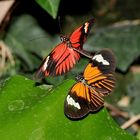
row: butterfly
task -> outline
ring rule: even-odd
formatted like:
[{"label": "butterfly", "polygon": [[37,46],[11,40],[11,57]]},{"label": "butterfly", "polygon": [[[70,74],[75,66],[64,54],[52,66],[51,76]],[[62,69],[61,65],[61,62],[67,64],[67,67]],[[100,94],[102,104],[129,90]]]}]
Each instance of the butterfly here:
[{"label": "butterfly", "polygon": [[104,105],[104,101],[103,97],[111,93],[115,86],[115,78],[114,74],[115,70],[115,59],[114,55],[111,50],[107,49],[103,49],[95,54],[90,61],[86,67],[83,73],[84,74],[81,74],[76,77],[77,81],[77,83],[73,85],[66,98],[64,104],[64,110],[65,114],[68,118],[75,119],[79,119],[87,115],[88,113],[98,111]]},{"label": "butterfly", "polygon": [[62,42],[55,47],[52,51],[42,62],[40,66],[35,75],[38,79],[39,78],[50,76],[54,76],[61,75],[67,72],[71,69],[73,68],[76,63],[80,58],[82,53],[80,55],[80,52],[84,52],[82,50],[84,42],[85,42],[89,33],[90,29],[94,22],[94,19],[92,19],[86,22],[81,26],[74,31],[70,36],[65,35],[61,35],[60,37],[62,41]]}]

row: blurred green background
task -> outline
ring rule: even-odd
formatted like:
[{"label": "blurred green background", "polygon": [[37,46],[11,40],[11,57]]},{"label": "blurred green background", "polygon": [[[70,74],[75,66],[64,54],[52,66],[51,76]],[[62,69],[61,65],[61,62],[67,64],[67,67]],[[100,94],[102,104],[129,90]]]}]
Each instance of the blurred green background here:
[{"label": "blurred green background", "polygon": [[[1,21],[0,28],[0,77],[1,89],[0,93],[1,99],[9,101],[8,97],[3,99],[2,91],[5,91],[5,87],[7,89],[3,83],[5,83],[5,79],[18,74],[33,80],[33,77],[43,58],[47,56],[51,51],[60,41],[59,34],[69,34],[83,23],[95,16],[96,20],[94,27],[92,27],[90,35],[88,37],[87,41],[84,45],[84,49],[91,51],[99,50],[103,48],[108,48],[112,49],[115,55],[117,62],[116,74],[117,84],[113,93],[106,98],[107,104],[107,109],[109,110],[110,114],[120,126],[122,125],[130,119],[137,118],[135,122],[130,125],[126,130],[140,139],[140,73],[140,5],[138,0],[85,0],[69,0],[71,1],[63,0],[30,0],[26,1],[22,0],[13,3]],[[75,76],[83,71],[89,60],[83,57],[75,67],[73,70],[64,75],[57,77],[49,77],[44,79],[41,83],[48,85],[45,89],[52,88],[59,87],[66,79],[75,79]],[[69,85],[64,94],[66,95],[71,86]],[[16,88],[10,88],[10,90],[16,90]],[[18,84],[15,80],[15,85]],[[39,128],[39,133],[42,132]],[[26,83],[23,88],[27,86]],[[22,105],[21,101],[19,105]],[[45,135],[44,133],[39,135]],[[62,32],[59,30],[62,29]]]}]

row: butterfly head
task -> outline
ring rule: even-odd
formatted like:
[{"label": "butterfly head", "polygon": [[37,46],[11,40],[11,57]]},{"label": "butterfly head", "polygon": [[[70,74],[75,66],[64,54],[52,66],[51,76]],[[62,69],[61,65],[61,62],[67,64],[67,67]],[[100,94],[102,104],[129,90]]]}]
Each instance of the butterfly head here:
[{"label": "butterfly head", "polygon": [[68,42],[69,42],[70,39],[69,38],[67,35],[60,35],[60,37],[61,41],[65,43]]},{"label": "butterfly head", "polygon": [[76,78],[77,81],[82,83],[86,85],[87,85],[87,81],[84,79],[83,75],[77,75]]}]

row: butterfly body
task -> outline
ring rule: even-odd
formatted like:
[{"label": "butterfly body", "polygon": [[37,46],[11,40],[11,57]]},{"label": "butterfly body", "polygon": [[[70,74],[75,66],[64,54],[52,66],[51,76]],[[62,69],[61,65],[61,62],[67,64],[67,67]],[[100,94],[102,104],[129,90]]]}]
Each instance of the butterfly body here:
[{"label": "butterfly body", "polygon": [[[60,37],[62,42],[56,46],[48,56],[44,59],[36,73],[36,77],[39,78],[41,78],[49,76],[54,76],[61,75],[67,72],[71,69],[73,68],[77,61],[79,61],[79,60],[81,56],[80,51],[82,51],[83,45],[86,40],[89,33],[90,29],[94,22],[94,19],[92,19],[86,22],[81,26],[74,31],[70,36],[65,35],[61,35]],[[77,50],[79,51],[76,51]]]},{"label": "butterfly body", "polygon": [[104,102],[104,101],[103,97],[111,93],[115,86],[115,79],[114,75],[115,67],[115,60],[114,56],[110,50],[106,49],[99,52],[94,55],[89,63],[86,67],[82,75],[80,75],[76,77],[77,81],[77,83],[73,85],[73,86],[67,96],[64,105],[64,111],[67,117],[74,119],[78,119],[83,117],[89,113],[90,112],[94,112],[98,110],[103,106]]}]

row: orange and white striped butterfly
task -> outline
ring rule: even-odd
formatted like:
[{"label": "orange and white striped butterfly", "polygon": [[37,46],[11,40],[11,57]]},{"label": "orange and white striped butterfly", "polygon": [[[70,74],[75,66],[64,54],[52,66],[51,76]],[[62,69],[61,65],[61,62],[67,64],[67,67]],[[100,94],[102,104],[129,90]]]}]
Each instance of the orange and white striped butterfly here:
[{"label": "orange and white striped butterfly", "polygon": [[89,112],[93,112],[99,110],[104,104],[104,100],[105,99],[101,98],[111,93],[115,85],[115,80],[114,73],[116,64],[115,63],[115,59],[113,53],[108,49],[104,49],[94,55],[87,66],[86,67],[82,75],[80,75],[76,77],[77,81],[77,83],[73,85],[65,100],[64,107],[64,111],[66,116],[73,119],[78,119],[83,117],[89,113]]}]

